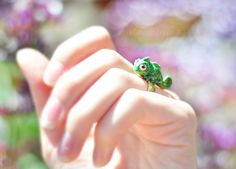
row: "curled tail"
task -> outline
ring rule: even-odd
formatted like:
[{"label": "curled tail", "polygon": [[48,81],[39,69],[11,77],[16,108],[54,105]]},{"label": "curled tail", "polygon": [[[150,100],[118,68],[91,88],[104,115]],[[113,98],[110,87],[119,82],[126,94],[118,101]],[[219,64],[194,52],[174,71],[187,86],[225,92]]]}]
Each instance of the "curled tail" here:
[{"label": "curled tail", "polygon": [[170,76],[165,76],[163,80],[160,84],[159,86],[164,89],[169,88],[172,84],[172,80]]}]

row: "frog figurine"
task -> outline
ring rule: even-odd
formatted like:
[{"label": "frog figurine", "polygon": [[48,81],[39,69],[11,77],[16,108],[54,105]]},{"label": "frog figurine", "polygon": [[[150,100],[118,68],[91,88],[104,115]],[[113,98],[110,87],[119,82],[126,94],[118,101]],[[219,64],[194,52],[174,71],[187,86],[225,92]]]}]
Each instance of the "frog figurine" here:
[{"label": "frog figurine", "polygon": [[149,57],[145,57],[141,59],[139,58],[135,60],[133,69],[136,74],[137,74],[146,81],[147,81],[148,85],[148,91],[156,92],[156,85],[163,89],[169,88],[172,84],[172,80],[170,76],[166,76],[163,78],[161,70],[161,68],[157,63],[150,61],[150,59]]}]

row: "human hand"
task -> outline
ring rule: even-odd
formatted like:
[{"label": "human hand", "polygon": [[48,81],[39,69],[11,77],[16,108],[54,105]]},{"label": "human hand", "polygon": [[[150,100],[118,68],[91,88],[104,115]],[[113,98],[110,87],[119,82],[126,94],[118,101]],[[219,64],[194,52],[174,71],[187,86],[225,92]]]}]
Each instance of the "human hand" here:
[{"label": "human hand", "polygon": [[[37,111],[40,119],[40,124],[42,151],[45,160],[50,168],[61,169],[68,168],[68,169],[81,167],[85,164],[86,166],[93,167],[90,157],[93,157],[93,162],[98,166],[103,166],[109,162],[105,168],[136,169],[147,169],[151,168],[166,169],[196,169],[196,147],[195,143],[196,139],[196,119],[194,111],[187,103],[182,101],[171,91],[159,89],[156,93],[146,91],[147,85],[145,81],[133,73],[131,64],[116,52],[113,50],[113,46],[109,35],[105,29],[100,27],[92,27],[71,38],[60,45],[55,52],[50,62],[43,55],[36,51],[31,49],[24,49],[18,52],[17,60],[29,84]],[[115,147],[118,153],[113,154]],[[94,148],[89,144],[93,143],[94,139]],[[91,131],[95,123],[96,127]],[[51,76],[48,72],[51,69]],[[52,75],[54,69],[54,75]]]}]

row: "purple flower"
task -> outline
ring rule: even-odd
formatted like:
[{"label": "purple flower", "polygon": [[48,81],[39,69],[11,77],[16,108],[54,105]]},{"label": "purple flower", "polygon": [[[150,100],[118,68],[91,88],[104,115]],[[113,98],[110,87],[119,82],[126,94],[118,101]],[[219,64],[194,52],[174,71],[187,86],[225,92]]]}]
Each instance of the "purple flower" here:
[{"label": "purple flower", "polygon": [[[32,46],[39,47],[46,46],[44,45],[36,46],[43,43],[40,36],[39,31],[43,25],[45,23],[49,21],[56,21],[58,20],[63,8],[62,2],[55,0],[30,0],[28,1],[16,1],[2,2],[3,5],[1,7],[3,12],[0,13],[2,22],[4,23],[4,29],[7,36],[11,39],[15,39],[17,44],[13,51],[15,51],[19,48],[27,46]],[[8,48],[7,48],[9,41],[4,42],[6,45],[5,50],[8,52],[10,57],[12,55],[12,51],[8,51]],[[42,50],[42,48],[38,48]]]},{"label": "purple flower", "polygon": [[[44,52],[47,45],[45,43],[42,39],[40,32],[41,28],[49,21],[56,22],[60,17],[63,7],[62,1],[56,0],[33,0],[21,1],[11,0],[7,1],[3,0],[4,1],[0,1],[0,21],[3,29],[0,31],[1,35],[1,40],[0,59],[15,60],[15,53],[19,48],[28,47],[33,47]],[[12,83],[11,80],[18,83],[16,84],[12,84],[13,88],[11,92],[11,96],[4,98],[4,102],[0,106],[0,114],[6,115],[17,112],[27,112],[32,111],[33,107],[31,98],[28,89],[24,90],[24,92],[18,92],[16,91],[21,90],[21,86],[16,86],[20,84],[25,81],[19,77],[13,77],[9,77],[9,83]]]},{"label": "purple flower", "polygon": [[215,125],[208,125],[208,126],[203,128],[203,134],[205,138],[209,140],[209,142],[210,142],[219,148],[222,149],[230,150],[231,149],[236,149],[236,130],[234,130],[230,129],[218,124],[219,125],[213,124]]},{"label": "purple flower", "polygon": [[166,1],[165,0],[149,1],[142,0],[136,1],[130,1],[125,0],[121,1],[115,1],[107,11],[106,19],[107,23],[111,30],[118,32],[122,30],[130,24],[133,23],[141,25],[151,25],[160,20],[164,16],[177,16],[183,19],[188,19],[189,15],[200,16],[203,24],[207,26],[206,28],[220,35],[227,36],[234,34],[236,30],[236,24],[234,21],[236,14],[236,1],[228,0],[223,2],[219,0],[209,1],[211,0],[201,0],[197,2],[193,0],[187,1],[182,0]]},{"label": "purple flower", "polygon": [[16,0],[1,0],[0,3],[0,19],[1,21],[1,17],[5,15],[6,15],[7,11],[8,13],[9,11],[10,10],[12,6],[15,1]]}]

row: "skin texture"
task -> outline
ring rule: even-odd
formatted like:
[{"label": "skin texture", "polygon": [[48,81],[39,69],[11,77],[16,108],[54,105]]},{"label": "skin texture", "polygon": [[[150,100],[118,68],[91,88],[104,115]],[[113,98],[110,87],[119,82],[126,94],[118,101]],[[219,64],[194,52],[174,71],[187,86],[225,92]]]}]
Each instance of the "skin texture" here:
[{"label": "skin texture", "polygon": [[29,84],[37,112],[40,124],[42,153],[45,161],[51,169],[95,168],[95,166],[103,166],[103,168],[114,169],[196,169],[196,125],[197,125],[195,113],[189,104],[179,99],[178,96],[171,91],[164,89],[157,89],[156,93],[146,91],[147,85],[146,81],[136,75],[133,71],[133,65],[115,51],[109,34],[105,28],[97,26],[93,26],[83,31],[62,43],[55,51],[50,61],[38,51],[31,49],[23,49],[18,52],[17,57],[17,61]]},{"label": "skin texture", "polygon": [[161,68],[157,63],[153,62],[150,61],[149,57],[145,57],[145,58],[135,60],[134,65],[134,72],[141,76],[142,78],[148,82],[148,91],[156,92],[156,85],[157,85],[163,89],[169,88],[172,84],[172,80],[170,76],[165,76],[163,80],[163,78],[161,70]]}]

